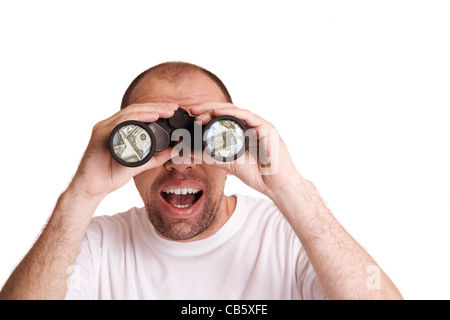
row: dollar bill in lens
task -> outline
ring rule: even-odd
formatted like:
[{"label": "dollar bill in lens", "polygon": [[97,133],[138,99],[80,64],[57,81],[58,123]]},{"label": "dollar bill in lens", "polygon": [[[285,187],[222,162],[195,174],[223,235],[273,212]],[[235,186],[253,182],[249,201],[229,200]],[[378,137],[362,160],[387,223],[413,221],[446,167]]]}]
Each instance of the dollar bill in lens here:
[{"label": "dollar bill in lens", "polygon": [[146,157],[149,154],[151,146],[151,139],[147,131],[140,126],[136,125],[128,125],[119,129],[115,135],[113,139],[113,147],[116,154],[125,162],[132,163],[140,161]]},{"label": "dollar bill in lens", "polygon": [[208,131],[206,139],[209,148],[213,155],[226,158],[231,157],[238,153],[241,150],[245,143],[245,134],[242,128],[238,124],[233,121],[229,120],[220,120],[212,125]]}]

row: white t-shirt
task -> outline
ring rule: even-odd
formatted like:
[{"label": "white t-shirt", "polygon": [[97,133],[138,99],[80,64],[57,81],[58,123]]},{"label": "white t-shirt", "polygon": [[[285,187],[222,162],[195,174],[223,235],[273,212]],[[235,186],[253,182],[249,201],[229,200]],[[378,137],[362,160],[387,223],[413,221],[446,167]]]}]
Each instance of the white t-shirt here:
[{"label": "white t-shirt", "polygon": [[238,195],[234,213],[218,232],[206,239],[183,243],[164,239],[159,236],[150,222],[144,208],[133,208],[129,211],[111,216],[95,217],[87,231],[74,266],[66,299],[239,299],[325,299],[325,295],[307,255],[293,230],[275,205],[268,200]]}]

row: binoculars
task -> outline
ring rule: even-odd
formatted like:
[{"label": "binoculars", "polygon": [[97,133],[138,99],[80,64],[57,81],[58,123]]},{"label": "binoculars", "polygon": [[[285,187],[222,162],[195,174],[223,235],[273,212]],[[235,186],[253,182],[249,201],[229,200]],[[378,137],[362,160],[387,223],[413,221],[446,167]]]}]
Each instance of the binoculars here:
[{"label": "binoculars", "polygon": [[116,126],[111,133],[109,140],[109,146],[111,154],[116,161],[124,166],[135,167],[142,165],[149,161],[155,152],[160,152],[171,146],[175,145],[179,140],[177,129],[184,129],[183,133],[189,134],[190,139],[185,139],[186,135],[182,135],[184,140],[179,143],[184,143],[186,147],[193,149],[201,149],[214,159],[224,162],[233,161],[240,157],[248,148],[249,139],[246,134],[247,128],[243,122],[235,117],[226,115],[213,118],[208,124],[204,126],[195,121],[195,117],[190,116],[186,110],[179,108],[171,118],[161,118],[154,122],[146,123],[132,120],[123,122]]}]

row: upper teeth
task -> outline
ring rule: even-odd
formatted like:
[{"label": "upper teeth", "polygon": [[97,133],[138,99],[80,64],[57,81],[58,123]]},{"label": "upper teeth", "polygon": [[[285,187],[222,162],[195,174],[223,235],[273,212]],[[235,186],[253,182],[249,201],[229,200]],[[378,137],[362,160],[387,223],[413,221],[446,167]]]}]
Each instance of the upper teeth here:
[{"label": "upper teeth", "polygon": [[166,193],[182,194],[184,195],[189,193],[190,194],[194,194],[202,190],[198,189],[192,188],[180,188],[182,189],[176,188],[178,189],[171,189],[162,191]]}]

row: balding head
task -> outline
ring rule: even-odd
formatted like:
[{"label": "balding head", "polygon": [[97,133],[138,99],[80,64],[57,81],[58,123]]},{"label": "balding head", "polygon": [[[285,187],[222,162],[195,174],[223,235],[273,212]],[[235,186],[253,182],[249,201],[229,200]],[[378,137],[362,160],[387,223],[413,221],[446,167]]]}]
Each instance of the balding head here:
[{"label": "balding head", "polygon": [[131,104],[132,96],[135,89],[142,81],[146,81],[150,79],[155,80],[159,80],[167,82],[171,84],[177,84],[187,80],[194,74],[201,73],[205,75],[214,82],[223,94],[226,101],[232,103],[231,97],[227,89],[221,80],[213,73],[203,68],[196,65],[184,62],[167,62],[155,66],[143,72],[137,77],[132,82],[124,94],[121,105],[121,109],[122,109]]}]

